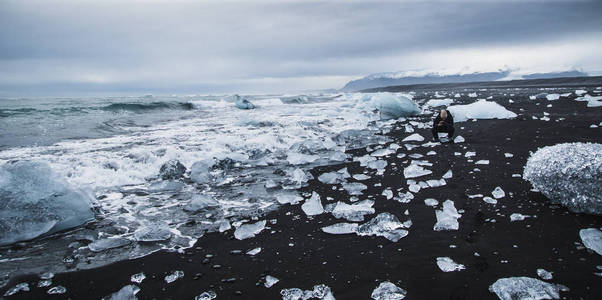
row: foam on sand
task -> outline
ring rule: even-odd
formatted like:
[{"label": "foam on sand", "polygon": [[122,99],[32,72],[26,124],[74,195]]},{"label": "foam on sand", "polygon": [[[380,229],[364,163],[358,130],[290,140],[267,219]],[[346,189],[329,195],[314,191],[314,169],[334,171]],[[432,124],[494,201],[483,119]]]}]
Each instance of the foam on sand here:
[{"label": "foam on sand", "polygon": [[447,108],[453,116],[455,122],[463,122],[469,119],[508,119],[513,118],[517,116],[514,112],[508,110],[504,107],[496,102],[483,100],[478,101],[470,104],[462,105],[454,105]]}]

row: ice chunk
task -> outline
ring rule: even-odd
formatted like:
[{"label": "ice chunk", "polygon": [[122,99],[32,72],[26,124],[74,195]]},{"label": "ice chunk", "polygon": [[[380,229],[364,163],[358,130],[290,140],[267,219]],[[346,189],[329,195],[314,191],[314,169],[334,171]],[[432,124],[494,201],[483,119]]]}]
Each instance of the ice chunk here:
[{"label": "ice chunk", "polygon": [[219,232],[223,232],[227,231],[231,229],[231,225],[229,221],[226,219],[221,222],[219,227],[218,230]]},{"label": "ice chunk", "polygon": [[219,207],[219,203],[209,195],[195,194],[187,205],[183,209],[190,212],[196,213],[203,212],[210,209]]},{"label": "ice chunk", "polygon": [[410,184],[408,188],[410,192],[414,193],[418,193],[420,191],[421,187],[420,185],[416,184]]},{"label": "ice chunk", "polygon": [[96,252],[100,252],[109,249],[122,247],[131,243],[130,239],[119,237],[115,237],[117,238],[110,238],[100,239],[93,242],[88,245],[88,247],[91,251]]},{"label": "ice chunk", "polygon": [[368,104],[380,112],[381,119],[393,119],[410,116],[417,115],[421,112],[420,107],[412,100],[410,98],[403,95],[387,93],[375,93],[367,96]]},{"label": "ice chunk", "polygon": [[271,287],[278,282],[279,282],[279,279],[275,277],[268,275],[267,275],[265,279],[264,287],[269,288]]},{"label": "ice chunk", "polygon": [[519,213],[514,213],[510,215],[510,220],[511,222],[518,221],[522,221],[531,216],[527,215],[523,215]]},{"label": "ice chunk", "polygon": [[9,289],[4,293],[4,297],[8,297],[13,295],[21,291],[26,292],[30,291],[30,288],[28,283],[20,283]]},{"label": "ice chunk", "polygon": [[346,161],[348,157],[344,152],[338,151],[334,151],[329,155],[329,159],[335,161]]},{"label": "ice chunk", "polygon": [[468,158],[468,157],[472,157],[476,155],[476,152],[467,151],[464,156]]},{"label": "ice chunk", "polygon": [[235,230],[234,235],[236,239],[241,240],[254,237],[262,231],[264,230],[266,224],[266,220],[262,220],[255,223],[249,224],[244,224],[240,226]]},{"label": "ice chunk", "polygon": [[331,300],[335,300],[330,288],[323,284],[318,285],[314,285],[313,290],[306,290],[304,291],[300,289],[296,288],[286,289],[282,289],[280,293],[283,300],[303,300],[314,299]]},{"label": "ice chunk", "polygon": [[454,202],[450,200],[443,201],[443,206],[442,210],[435,210],[437,221],[433,228],[435,231],[448,230],[458,230],[459,226],[458,220],[461,216],[457,211],[454,205]]},{"label": "ice chunk", "polygon": [[533,299],[560,299],[560,291],[568,291],[569,289],[565,286],[558,284],[553,284],[542,281],[538,279],[527,277],[511,277],[507,278],[503,278],[499,279],[489,287],[489,291],[496,294],[500,300]]},{"label": "ice chunk", "polygon": [[588,102],[587,107],[597,107],[602,106],[602,96],[591,96],[587,94],[585,96],[574,99],[577,101],[586,101]]},{"label": "ice chunk", "polygon": [[406,124],[404,127],[405,132],[408,133],[413,133],[414,131],[413,127],[409,124]]},{"label": "ice chunk", "polygon": [[443,186],[447,184],[445,180],[443,179],[436,180],[434,179],[432,180],[427,180],[427,182],[426,182],[430,188],[437,187]]},{"label": "ice chunk", "polygon": [[367,186],[364,184],[356,182],[351,182],[353,183],[343,183],[342,185],[345,190],[351,195],[361,195],[363,190],[367,189]]},{"label": "ice chunk", "polygon": [[194,300],[212,300],[217,298],[217,294],[213,291],[211,290],[204,292],[194,298]]},{"label": "ice chunk", "polygon": [[505,193],[498,185],[492,192],[492,196],[497,199],[499,199],[505,197]]},{"label": "ice chunk", "polygon": [[235,106],[240,109],[254,109],[255,107],[249,100],[242,97],[238,95],[235,95]]},{"label": "ice chunk", "polygon": [[421,135],[417,133],[415,133],[403,139],[402,141],[405,142],[415,141],[420,142],[424,141],[424,137]]},{"label": "ice chunk", "polygon": [[559,203],[565,206],[571,211],[602,215],[602,144],[586,143],[565,143],[541,148],[531,155],[524,169],[523,178],[527,180],[553,203]]},{"label": "ice chunk", "polygon": [[455,122],[463,122],[469,119],[504,119],[513,118],[517,116],[515,113],[508,110],[499,104],[495,102],[491,102],[484,100],[480,100],[471,104],[463,105],[456,105],[448,107],[449,112],[451,113],[453,117]]},{"label": "ice chunk", "polygon": [[548,94],[547,96],[546,94],[546,99],[550,101],[552,101],[560,99],[560,94]]},{"label": "ice chunk", "polygon": [[368,162],[366,167],[370,169],[375,169],[380,171],[385,169],[388,164],[387,161],[383,160],[377,160],[369,162]]},{"label": "ice chunk", "polygon": [[400,300],[405,298],[407,292],[403,289],[390,282],[388,281],[380,283],[378,287],[374,289],[370,297],[375,300]]},{"label": "ice chunk", "polygon": [[428,170],[419,165],[415,164],[410,164],[408,167],[404,168],[403,174],[406,179],[410,178],[414,178],[423,176],[428,175],[432,173],[432,171]]},{"label": "ice chunk", "polygon": [[585,247],[586,247],[596,252],[597,254],[602,255],[602,231],[595,228],[588,228],[586,229],[581,229],[579,233],[581,239]]},{"label": "ice chunk", "polygon": [[146,277],[144,273],[142,272],[134,274],[130,277],[130,281],[138,284],[142,282]]},{"label": "ice chunk", "polygon": [[136,294],[141,290],[135,285],[126,285],[118,291],[108,296],[103,298],[103,300],[135,300],[137,299]]},{"label": "ice chunk", "polygon": [[453,99],[445,98],[447,99],[432,99],[426,102],[426,105],[431,107],[446,106],[453,103],[454,102]]},{"label": "ice chunk", "polygon": [[353,223],[337,223],[329,226],[323,227],[322,226],[321,230],[326,233],[333,234],[346,234],[355,233],[357,229],[358,225],[359,224]]},{"label": "ice chunk", "polygon": [[476,98],[478,96],[476,92],[472,92],[474,93],[469,93],[468,96],[472,98]]},{"label": "ice chunk", "polygon": [[484,198],[483,196],[483,201],[490,204],[495,204],[493,205],[497,204],[497,200],[493,198],[486,196]]},{"label": "ice chunk", "polygon": [[336,218],[343,218],[349,221],[363,221],[366,214],[372,214],[376,211],[372,207],[375,201],[369,200],[365,200],[351,205],[339,201],[336,205],[331,214]]},{"label": "ice chunk", "polygon": [[315,192],[312,192],[312,196],[307,200],[305,202],[301,207],[305,214],[309,216],[318,215],[324,213],[324,209],[319,195]]},{"label": "ice chunk", "polygon": [[281,204],[285,204],[289,203],[291,204],[295,204],[303,200],[303,196],[302,198],[297,192],[281,192],[277,194],[276,193],[276,198],[279,203]]},{"label": "ice chunk", "polygon": [[480,165],[487,165],[489,164],[489,160],[477,160],[479,161],[475,162],[475,164]]},{"label": "ice chunk", "polygon": [[45,234],[49,234],[78,226],[95,218],[91,206],[92,198],[88,193],[74,188],[52,171],[48,164],[39,162],[20,161],[16,162],[8,162],[0,167],[0,246],[7,245],[20,241],[29,240]]},{"label": "ice chunk", "polygon": [[437,257],[436,262],[441,271],[445,272],[460,271],[465,269],[465,266],[461,264],[454,262],[451,258],[447,257]]},{"label": "ice chunk", "polygon": [[392,193],[391,189],[386,189],[380,194],[384,196],[385,196],[387,200],[389,200],[393,198],[393,191]]},{"label": "ice chunk", "polygon": [[575,90],[575,95],[580,96],[588,92],[585,90],[581,90],[581,89],[579,90]]},{"label": "ice chunk", "polygon": [[213,166],[214,162],[213,160],[205,160],[199,161],[194,163],[191,167],[190,172],[190,179],[196,183],[210,183],[213,179],[212,175],[209,173],[209,169]]},{"label": "ice chunk", "polygon": [[549,280],[553,279],[553,277],[552,272],[550,272],[544,269],[540,268],[539,267],[536,271],[538,276],[542,279],[545,280]]},{"label": "ice chunk", "polygon": [[372,177],[364,174],[354,174],[352,177],[357,180],[361,181],[366,180],[371,178]]},{"label": "ice chunk", "polygon": [[287,160],[290,164],[295,165],[299,165],[304,164],[311,163],[315,161],[321,157],[317,155],[316,155],[300,153],[292,151],[288,153]]},{"label": "ice chunk", "polygon": [[253,256],[261,252],[262,248],[261,247],[257,247],[257,248],[252,249],[246,252],[247,255],[249,255]]},{"label": "ice chunk", "polygon": [[163,179],[165,180],[178,179],[183,177],[186,171],[186,167],[181,163],[177,160],[169,160],[161,166],[159,176]]},{"label": "ice chunk", "polygon": [[452,170],[451,169],[447,171],[442,177],[444,179],[448,179],[452,178],[453,174]]},{"label": "ice chunk", "polygon": [[428,198],[424,200],[425,205],[435,207],[439,202],[435,199],[432,198]]},{"label": "ice chunk", "polygon": [[401,203],[409,203],[414,197],[414,196],[411,192],[408,192],[404,193],[399,193],[397,198],[396,196],[394,199],[395,200]]},{"label": "ice chunk", "polygon": [[395,153],[395,151],[391,149],[385,148],[384,149],[380,149],[373,152],[370,155],[374,157],[380,157],[387,156],[391,154]]},{"label": "ice chunk", "polygon": [[47,292],[47,294],[54,295],[62,294],[66,293],[67,289],[63,286],[57,286],[50,288]]},{"label": "ice chunk", "polygon": [[358,226],[356,233],[361,236],[368,236],[373,235],[385,237],[393,242],[396,242],[407,235],[408,231],[402,228],[406,228],[406,225],[400,222],[398,218],[394,215],[385,211],[384,213],[381,213],[368,222]]},{"label": "ice chunk", "polygon": [[164,241],[170,238],[172,234],[168,225],[163,223],[154,223],[139,227],[134,233],[134,237],[137,241],[142,242]]},{"label": "ice chunk", "polygon": [[169,284],[179,279],[184,277],[184,272],[179,270],[176,270],[166,276],[165,275],[164,281]]},{"label": "ice chunk", "polygon": [[510,158],[514,156],[513,155],[512,153],[504,153],[504,155],[506,158]]},{"label": "ice chunk", "polygon": [[325,184],[334,184],[339,183],[343,179],[341,174],[336,172],[327,172],[329,173],[324,173],[319,176],[318,179],[321,182]]},{"label": "ice chunk", "polygon": [[461,136],[460,135],[454,138],[454,143],[461,143],[465,142],[465,139]]}]

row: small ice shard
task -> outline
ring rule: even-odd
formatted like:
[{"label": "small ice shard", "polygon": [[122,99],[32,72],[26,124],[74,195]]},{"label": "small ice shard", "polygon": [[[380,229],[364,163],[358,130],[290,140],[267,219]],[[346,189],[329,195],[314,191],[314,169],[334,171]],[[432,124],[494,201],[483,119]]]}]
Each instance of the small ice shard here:
[{"label": "small ice shard", "polygon": [[290,164],[295,165],[300,165],[314,162],[315,161],[320,158],[318,155],[305,154],[292,151],[288,153],[287,160]]},{"label": "small ice shard", "polygon": [[199,213],[204,212],[210,209],[219,208],[219,203],[209,195],[196,194],[191,197],[190,202],[182,208],[186,211],[194,213]]},{"label": "small ice shard", "polygon": [[389,200],[393,198],[393,191],[392,193],[391,189],[386,189],[380,194],[384,196],[385,196],[387,200]]},{"label": "small ice shard", "polygon": [[364,166],[365,168],[369,162],[377,160],[376,158],[369,155],[365,155],[360,157],[355,157],[354,156],[353,161],[358,161],[360,162],[360,166]]},{"label": "small ice shard", "polygon": [[279,204],[296,204],[303,200],[303,196],[302,198],[297,192],[281,192],[277,194],[276,193],[276,198]]},{"label": "small ice shard", "polygon": [[560,291],[568,291],[569,289],[565,286],[558,284],[553,284],[542,281],[538,279],[527,277],[511,277],[507,278],[503,278],[499,279],[489,287],[489,291],[496,294],[500,300],[533,299],[560,299]]},{"label": "small ice shard", "polygon": [[505,197],[505,192],[498,186],[492,191],[492,195],[495,199],[499,199]]},{"label": "small ice shard", "polygon": [[143,242],[147,242],[162,241],[166,240],[170,238],[172,234],[168,225],[166,224],[159,224],[155,223],[153,224],[149,224],[140,228],[134,232],[134,237],[136,241]]},{"label": "small ice shard", "polygon": [[475,164],[480,165],[487,165],[489,164],[489,160],[477,160],[479,161],[475,162]]},{"label": "small ice shard", "polygon": [[476,152],[467,151],[464,156],[468,158],[468,157],[472,157],[476,155]]},{"label": "small ice shard", "polygon": [[353,223],[337,223],[329,226],[323,227],[322,226],[321,230],[326,233],[333,234],[346,234],[355,233],[357,229],[358,225],[359,224]]},{"label": "small ice shard", "polygon": [[497,204],[497,200],[493,198],[486,196],[484,198],[483,196],[483,201],[490,204],[495,204],[493,205]]},{"label": "small ice shard", "polygon": [[387,156],[396,152],[391,149],[385,148],[374,151],[370,154],[371,156],[376,157],[380,157]]},{"label": "small ice shard", "polygon": [[375,201],[370,200],[366,200],[350,205],[339,201],[336,205],[331,214],[336,218],[343,218],[349,221],[363,221],[366,214],[372,214],[376,211],[372,207]]},{"label": "small ice shard", "polygon": [[169,284],[179,279],[184,277],[184,272],[179,270],[176,270],[166,276],[165,275],[164,281]]},{"label": "small ice shard", "polygon": [[550,272],[544,269],[540,268],[539,267],[536,271],[538,276],[542,279],[545,280],[549,280],[553,279],[553,277],[552,272]]},{"label": "small ice shard", "polygon": [[426,153],[427,156],[434,155],[436,155],[436,152],[434,151],[430,151]]},{"label": "small ice shard", "polygon": [[370,297],[375,300],[400,300],[405,298],[407,291],[401,288],[390,282],[386,281],[387,282],[381,282],[378,287],[374,289]]},{"label": "small ice shard", "polygon": [[267,288],[269,288],[276,284],[279,280],[278,278],[268,275],[267,275],[265,279],[264,286]]},{"label": "small ice shard", "polygon": [[416,184],[410,184],[408,188],[410,192],[414,193],[418,193],[420,191],[421,187],[420,185]]},{"label": "small ice shard", "polygon": [[38,276],[42,279],[50,279],[54,278],[54,276],[55,274],[51,272],[46,272],[39,275],[41,276]]},{"label": "small ice shard", "polygon": [[96,252],[100,252],[109,249],[115,248],[122,247],[131,243],[131,241],[130,240],[125,238],[118,237],[116,238],[110,238],[100,239],[93,242],[88,245],[88,247],[91,251]]},{"label": "small ice shard", "polygon": [[423,176],[428,175],[432,173],[432,171],[428,170],[419,165],[415,164],[410,164],[408,167],[404,168],[403,174],[406,179],[410,178],[414,178]]},{"label": "small ice shard", "polygon": [[469,199],[470,198],[480,198],[484,196],[481,194],[475,194],[473,195],[467,195]]},{"label": "small ice shard", "polygon": [[483,99],[470,104],[464,105],[455,105],[448,107],[448,110],[452,115],[456,123],[467,121],[469,119],[507,119],[514,118],[518,115],[513,112],[508,110],[503,106],[493,101],[487,101]]},{"label": "small ice shard", "polygon": [[257,248],[252,249],[246,252],[247,255],[249,255],[253,256],[261,252],[262,248],[261,247],[257,247]]},{"label": "small ice shard", "polygon": [[352,177],[357,180],[360,181],[366,180],[371,178],[372,177],[364,174],[354,174]]},{"label": "small ice shard", "polygon": [[434,207],[439,203],[436,199],[430,198],[428,198],[424,200],[425,205],[429,206]]},{"label": "small ice shard", "polygon": [[437,262],[436,262],[441,271],[445,272],[460,271],[465,269],[465,266],[461,264],[454,262],[451,258],[447,257],[437,257]]},{"label": "small ice shard", "polygon": [[429,188],[430,186],[431,188],[443,186],[447,184],[445,180],[443,179],[441,179],[437,180],[433,179],[431,180],[427,180],[426,182]]},{"label": "small ice shard", "polygon": [[235,95],[235,106],[240,109],[246,110],[255,108],[255,105],[250,102],[249,100],[242,97],[238,95]]},{"label": "small ice shard", "polygon": [[514,213],[510,215],[510,220],[511,222],[518,221],[522,221],[531,216],[527,215],[523,215],[519,213]]},{"label": "small ice shard", "polygon": [[460,135],[454,138],[454,143],[461,143],[465,142],[465,139],[461,136]]},{"label": "small ice shard", "polygon": [[404,193],[399,193],[397,198],[396,196],[394,199],[395,200],[401,203],[409,203],[414,197],[414,196],[411,192],[408,192]]},{"label": "small ice shard", "polygon": [[450,230],[458,230],[459,226],[458,220],[461,216],[457,211],[454,205],[454,202],[450,200],[443,201],[443,206],[442,210],[435,210],[437,221],[433,228],[435,231]]},{"label": "small ice shard", "polygon": [[580,90],[575,90],[575,95],[580,96],[588,92],[586,90],[578,89]]},{"label": "small ice shard", "polygon": [[47,287],[51,285],[52,285],[52,280],[40,280],[37,285],[37,287]]},{"label": "small ice shard", "polygon": [[546,99],[550,101],[552,101],[560,99],[560,95],[558,94],[548,94],[547,96],[546,94]]},{"label": "small ice shard", "polygon": [[442,177],[444,179],[448,179],[452,178],[453,174],[451,169],[447,171]]},{"label": "small ice shard", "polygon": [[421,135],[417,133],[415,133],[403,139],[402,142],[408,142],[415,141],[420,142],[424,141],[424,137]]},{"label": "small ice shard", "polygon": [[241,240],[254,237],[262,231],[264,230],[266,224],[266,220],[262,220],[255,223],[249,224],[244,224],[240,226],[235,230],[234,235],[236,239]]},{"label": "small ice shard", "polygon": [[352,182],[350,183],[343,183],[342,186],[349,194],[350,195],[361,195],[363,190],[367,189],[367,186],[364,184],[356,182]]},{"label": "small ice shard", "polygon": [[376,160],[367,163],[366,167],[370,169],[375,169],[380,171],[385,169],[388,164],[387,161],[383,160]]},{"label": "small ice shard", "polygon": [[341,182],[342,180],[343,179],[341,174],[337,172],[327,172],[329,173],[324,173],[319,176],[318,179],[318,180],[324,184],[335,184]]},{"label": "small ice shard", "polygon": [[178,179],[183,177],[186,171],[186,167],[181,163],[177,160],[169,160],[161,166],[159,175],[163,180],[167,180]]},{"label": "small ice shard", "polygon": [[11,288],[6,291],[3,296],[6,297],[12,296],[13,295],[21,291],[26,292],[30,291],[30,288],[28,283],[20,283]]},{"label": "small ice shard", "polygon": [[138,298],[135,295],[140,291],[140,288],[135,285],[126,285],[118,291],[106,297],[102,298],[104,300],[134,300]]},{"label": "small ice shard", "polygon": [[330,288],[323,284],[318,285],[314,285],[313,290],[306,290],[304,291],[298,288],[282,289],[280,293],[282,297],[282,300],[302,300],[315,299],[315,298],[323,300],[335,300]]},{"label": "small ice shard", "polygon": [[321,202],[321,200],[320,196],[316,192],[312,192],[312,194],[311,198],[307,199],[303,205],[301,207],[305,214],[309,216],[318,215],[324,213],[324,208]]},{"label": "small ice shard", "polygon": [[602,167],[602,144],[586,143],[565,143],[541,148],[530,156],[524,169],[523,178],[531,182],[532,186],[538,190],[553,203],[558,203],[566,207],[572,212],[602,215]]},{"label": "small ice shard", "polygon": [[229,220],[226,219],[221,222],[218,230],[219,232],[223,232],[227,231],[231,229],[231,225],[229,221]]},{"label": "small ice shard", "polygon": [[217,298],[217,294],[212,290],[210,290],[205,292],[204,292],[199,295],[195,296],[194,300],[212,300]]},{"label": "small ice shard", "polygon": [[142,282],[146,277],[144,273],[142,272],[134,274],[133,274],[130,279],[131,282],[138,283],[138,284]]},{"label": "small ice shard", "polygon": [[504,155],[506,158],[510,158],[514,156],[513,155],[512,153],[504,153]]},{"label": "small ice shard", "polygon": [[347,154],[343,153],[345,152],[337,151],[335,151],[330,154],[329,159],[333,161],[346,161],[347,159]]},{"label": "small ice shard", "polygon": [[53,287],[48,290],[47,289],[47,294],[54,295],[62,294],[66,293],[67,289],[63,286],[57,286]]},{"label": "small ice shard", "polygon": [[589,248],[598,254],[602,256],[602,231],[595,228],[589,228],[585,229],[581,229],[579,232],[580,237],[585,247]]},{"label": "small ice shard", "polygon": [[371,235],[382,236],[388,239],[393,242],[396,242],[407,235],[408,231],[402,228],[408,228],[404,224],[400,222],[398,218],[394,215],[388,212],[384,212],[379,214],[371,220],[365,223],[358,226],[356,233],[361,236],[369,236]]},{"label": "small ice shard", "polygon": [[477,93],[475,92],[471,93],[469,93],[468,96],[472,98],[476,98],[477,97]]}]

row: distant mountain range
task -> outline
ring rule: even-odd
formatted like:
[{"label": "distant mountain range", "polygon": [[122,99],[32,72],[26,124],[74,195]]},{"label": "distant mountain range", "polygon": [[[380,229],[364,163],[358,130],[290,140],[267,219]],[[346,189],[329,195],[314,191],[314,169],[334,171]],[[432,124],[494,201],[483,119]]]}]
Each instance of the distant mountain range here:
[{"label": "distant mountain range", "polygon": [[493,81],[517,79],[541,79],[571,77],[585,77],[589,74],[579,71],[571,71],[547,73],[537,73],[525,75],[514,75],[509,71],[498,71],[496,72],[478,72],[466,74],[460,74],[442,75],[434,73],[430,73],[423,75],[410,75],[406,72],[399,72],[379,73],[366,76],[366,77],[348,82],[341,90],[347,92],[352,91],[356,91],[373,88],[403,85],[426,84],[459,83]]}]

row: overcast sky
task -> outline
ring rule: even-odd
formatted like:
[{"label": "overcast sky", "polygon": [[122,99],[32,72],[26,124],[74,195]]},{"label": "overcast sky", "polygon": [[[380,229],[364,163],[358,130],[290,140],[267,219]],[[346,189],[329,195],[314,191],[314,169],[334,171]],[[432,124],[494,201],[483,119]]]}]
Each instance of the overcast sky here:
[{"label": "overcast sky", "polygon": [[343,87],[346,82],[372,73],[394,71],[421,71],[466,72],[510,69],[522,72],[544,72],[578,69],[599,74],[602,69],[602,1],[319,1],[176,1],[46,1],[1,0],[0,5],[0,95],[58,94],[205,93],[223,93],[280,92]]}]

